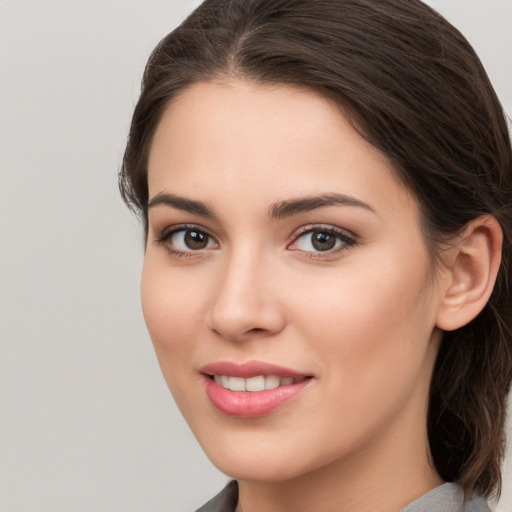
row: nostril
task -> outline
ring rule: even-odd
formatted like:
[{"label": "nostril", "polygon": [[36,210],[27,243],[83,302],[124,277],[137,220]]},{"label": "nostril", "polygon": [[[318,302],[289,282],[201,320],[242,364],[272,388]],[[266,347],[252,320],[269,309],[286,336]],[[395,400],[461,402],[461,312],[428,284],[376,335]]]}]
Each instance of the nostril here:
[{"label": "nostril", "polygon": [[238,298],[236,293],[229,294],[225,292],[213,301],[208,313],[207,324],[209,331],[222,338],[233,341],[245,341],[253,337],[258,338],[278,333],[284,328],[285,320],[281,310],[268,298],[257,303],[250,303],[244,298]]}]

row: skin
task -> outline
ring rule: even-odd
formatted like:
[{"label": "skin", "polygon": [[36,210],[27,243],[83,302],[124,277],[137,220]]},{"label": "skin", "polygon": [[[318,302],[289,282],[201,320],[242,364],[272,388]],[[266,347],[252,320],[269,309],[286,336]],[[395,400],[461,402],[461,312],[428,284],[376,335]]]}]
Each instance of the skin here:
[{"label": "skin", "polygon": [[[207,204],[215,218],[166,204],[150,206],[148,239],[142,277],[142,301],[145,318],[164,377],[185,418],[208,456],[220,470],[240,481],[239,509],[245,512],[294,510],[353,511],[396,511],[442,482],[430,463],[426,429],[428,389],[441,336],[436,321],[449,275],[433,268],[420,228],[417,200],[399,183],[389,162],[357,134],[337,108],[313,92],[282,85],[258,85],[233,79],[194,85],[175,99],[161,120],[151,148],[148,171],[150,199],[167,193]],[[299,395],[271,414],[253,419],[230,417],[217,410],[207,398],[199,368],[215,361],[247,362],[255,360],[284,366],[314,377]],[[328,193],[345,194],[369,206],[334,204],[270,220],[269,209],[278,202]],[[314,251],[309,236],[299,233],[304,226],[320,230],[333,227],[355,240],[337,239],[338,247],[331,251]],[[178,235],[162,240],[162,235],[183,224],[192,224],[212,237],[201,251],[189,249]]]}]

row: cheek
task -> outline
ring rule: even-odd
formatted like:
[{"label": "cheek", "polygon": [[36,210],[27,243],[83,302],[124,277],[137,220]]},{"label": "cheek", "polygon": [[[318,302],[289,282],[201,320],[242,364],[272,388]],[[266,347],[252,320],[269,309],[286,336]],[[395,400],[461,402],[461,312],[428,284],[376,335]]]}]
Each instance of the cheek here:
[{"label": "cheek", "polygon": [[312,343],[316,351],[321,352],[326,365],[325,371],[337,373],[331,377],[338,384],[356,389],[370,388],[383,378],[390,383],[400,380],[404,372],[412,374],[419,370],[428,347],[435,321],[435,306],[429,296],[429,280],[428,261],[424,255],[421,260],[401,259],[395,253],[388,260],[382,257],[348,266],[336,274],[331,273],[313,283],[302,283],[303,294],[300,304],[296,304],[297,318],[300,323],[298,328]]},{"label": "cheek", "polygon": [[421,416],[427,394],[432,362],[430,348],[433,322],[425,305],[428,301],[425,292],[428,281],[428,275],[406,266],[398,266],[396,271],[385,271],[385,265],[378,267],[374,265],[361,272],[354,267],[336,282],[332,278],[324,283],[325,294],[319,291],[322,286],[311,288],[308,301],[297,307],[297,335],[313,351],[312,360],[319,362],[323,397],[317,397],[317,409],[323,411],[320,427],[328,430],[326,437],[338,440],[342,449],[348,448],[344,443],[356,445],[382,429],[385,424],[407,407],[416,407],[416,418]]},{"label": "cheek", "polygon": [[141,299],[144,316],[159,362],[165,377],[174,374],[175,369],[179,368],[182,358],[176,356],[185,355],[191,348],[190,339],[197,338],[197,333],[201,326],[201,321],[204,317],[204,312],[194,287],[183,283],[179,273],[174,272],[164,264],[160,264],[157,259],[151,255],[147,255],[144,263],[141,280]]},{"label": "cheek", "polygon": [[190,364],[194,359],[194,351],[197,347],[191,340],[201,340],[201,322],[204,316],[195,287],[182,281],[184,273],[175,272],[155,255],[146,253],[141,279],[141,299],[144,316],[162,374],[177,404],[185,418],[193,417],[191,409],[197,401],[197,392],[203,386],[190,386]]}]

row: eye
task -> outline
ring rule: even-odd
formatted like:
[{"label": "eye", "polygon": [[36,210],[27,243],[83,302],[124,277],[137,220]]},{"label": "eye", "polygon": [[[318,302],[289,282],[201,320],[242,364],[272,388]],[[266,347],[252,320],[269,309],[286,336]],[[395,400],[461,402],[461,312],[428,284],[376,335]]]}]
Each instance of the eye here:
[{"label": "eye", "polygon": [[187,229],[174,232],[169,240],[176,249],[184,251],[190,250],[194,251],[198,250],[202,250],[210,247],[215,246],[210,236],[203,231]]},{"label": "eye", "polygon": [[157,238],[156,242],[165,245],[170,252],[175,254],[195,252],[218,247],[217,242],[206,232],[196,227],[175,227],[174,229],[165,232]]},{"label": "eye", "polygon": [[356,241],[353,237],[340,230],[330,227],[326,228],[322,227],[309,228],[305,227],[303,232],[298,235],[294,241],[288,248],[294,250],[299,250],[308,253],[335,253],[340,250],[347,249],[354,245]]}]

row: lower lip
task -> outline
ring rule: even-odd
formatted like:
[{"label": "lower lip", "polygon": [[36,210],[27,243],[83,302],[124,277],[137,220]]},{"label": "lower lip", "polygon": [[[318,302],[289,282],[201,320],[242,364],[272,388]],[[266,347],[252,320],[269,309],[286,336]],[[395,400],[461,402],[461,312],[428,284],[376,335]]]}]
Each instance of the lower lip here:
[{"label": "lower lip", "polygon": [[295,384],[277,387],[273,389],[255,392],[246,392],[232,391],[221,386],[208,376],[205,376],[205,386],[207,395],[212,403],[218,410],[227,415],[242,418],[255,418],[267,415],[273,412],[295,397],[310,383],[311,379],[309,378]]}]

